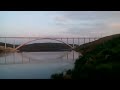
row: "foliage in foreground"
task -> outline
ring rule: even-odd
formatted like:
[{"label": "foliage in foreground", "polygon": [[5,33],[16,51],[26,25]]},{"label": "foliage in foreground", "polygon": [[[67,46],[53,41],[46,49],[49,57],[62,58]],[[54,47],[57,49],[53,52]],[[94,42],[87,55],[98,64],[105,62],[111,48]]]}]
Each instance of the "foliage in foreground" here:
[{"label": "foliage in foreground", "polygon": [[[73,70],[69,70],[64,76],[61,72],[61,74],[56,74],[52,75],[51,79],[66,79],[67,75],[68,76],[70,77],[68,78],[67,79],[93,79],[97,80],[102,79],[120,79],[120,59],[119,61],[120,57],[120,35],[117,37],[115,37],[111,39],[99,44],[94,46],[94,49],[91,50],[85,53],[82,57],[77,60],[76,60],[74,69]],[[88,49],[82,48],[82,51],[84,51]],[[81,50],[80,48],[79,51]]]}]

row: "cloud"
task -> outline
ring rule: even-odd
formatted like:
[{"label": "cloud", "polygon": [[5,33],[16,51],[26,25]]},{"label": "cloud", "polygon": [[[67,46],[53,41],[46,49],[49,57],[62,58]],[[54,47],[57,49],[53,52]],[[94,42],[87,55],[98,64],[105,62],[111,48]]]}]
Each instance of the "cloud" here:
[{"label": "cloud", "polygon": [[67,18],[63,16],[56,16],[55,19],[57,21],[63,22],[67,21]]},{"label": "cloud", "polygon": [[[100,33],[105,35],[109,34],[108,35],[112,33],[119,33],[120,31],[120,12],[118,11],[66,11],[62,12],[58,12],[59,16],[63,17],[59,20],[56,20],[56,25],[57,25],[62,28],[65,28],[66,32],[65,30],[64,33],[68,33],[76,35],[83,34],[94,34],[99,35]],[[117,30],[119,31],[116,31]]]},{"label": "cloud", "polygon": [[58,23],[59,22],[63,23],[61,22],[66,22],[66,20],[69,22],[77,22],[86,23],[90,23],[88,24],[92,23],[103,22],[101,23],[105,22],[109,22],[120,21],[120,17],[119,19],[120,15],[120,12],[118,11],[65,11],[61,12],[58,12],[58,17],[59,15],[60,21],[59,19],[55,21]]},{"label": "cloud", "polygon": [[[0,25],[1,33],[7,32],[7,33],[12,35],[12,33],[20,34],[20,35],[24,33],[27,35],[26,33],[30,32],[30,30],[33,34],[38,33],[40,33],[40,35],[52,35],[50,36],[57,34],[58,36],[60,32],[61,37],[63,35],[72,35],[76,36],[88,34],[92,34],[91,37],[94,33],[94,35],[99,35],[99,33],[107,33],[105,34],[119,33],[120,31],[120,11],[56,11],[44,12],[40,11],[40,12],[19,12],[5,12],[7,13],[0,12],[0,18],[1,20]],[[21,32],[18,32],[19,31]]]},{"label": "cloud", "polygon": [[111,23],[107,26],[109,26],[109,28],[118,29],[120,29],[120,22],[113,22],[115,23]]},{"label": "cloud", "polygon": [[119,19],[117,18],[120,16],[120,12],[118,11],[63,11],[65,12],[61,12],[59,13],[65,17],[70,18],[68,19],[73,19],[80,20],[78,19],[83,20],[87,20],[90,19],[88,20],[94,19],[92,20],[97,19],[108,19],[109,18],[110,20],[111,17]]}]

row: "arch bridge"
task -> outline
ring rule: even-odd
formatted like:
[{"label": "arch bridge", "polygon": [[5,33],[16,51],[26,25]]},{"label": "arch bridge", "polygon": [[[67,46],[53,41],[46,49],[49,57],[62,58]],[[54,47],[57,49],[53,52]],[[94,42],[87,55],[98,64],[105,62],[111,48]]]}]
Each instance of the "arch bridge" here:
[{"label": "arch bridge", "polygon": [[[3,38],[5,41],[4,46],[6,50],[6,48],[7,44],[6,39],[13,39],[14,41],[13,46],[14,50],[17,50],[22,47],[26,45],[31,42],[39,40],[46,39],[60,42],[68,46],[69,47],[73,50],[75,49],[75,42],[74,40],[78,40],[78,43],[76,45],[80,46],[78,45],[80,45],[80,40],[84,40],[83,41],[82,45],[83,44],[91,42],[91,40],[92,38],[93,40],[92,41],[98,40],[96,39],[102,38],[100,37],[81,37],[75,38],[77,37],[73,38],[75,37],[69,38],[65,38],[53,37],[0,37],[0,39]],[[15,39],[29,39],[27,41],[23,43],[16,47],[15,45],[17,45],[15,43]],[[68,40],[71,39],[72,41],[72,45],[68,43]],[[67,42],[63,41],[63,39],[67,40]],[[87,38],[88,42],[86,42],[86,40]]]},{"label": "arch bridge", "polygon": [[36,39],[30,40],[22,44],[15,48],[15,50],[17,50],[22,47],[26,45],[31,42],[43,39],[47,39],[57,41],[62,43],[66,45],[72,49],[74,49],[74,43],[73,46],[69,45],[68,42],[66,44],[64,41],[52,38],[38,38]]}]

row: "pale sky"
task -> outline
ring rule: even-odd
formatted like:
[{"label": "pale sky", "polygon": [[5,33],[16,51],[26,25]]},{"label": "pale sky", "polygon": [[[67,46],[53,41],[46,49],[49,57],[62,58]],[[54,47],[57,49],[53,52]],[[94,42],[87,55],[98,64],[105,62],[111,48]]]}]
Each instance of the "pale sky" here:
[{"label": "pale sky", "polygon": [[48,37],[46,36],[53,37],[73,37],[96,36],[103,36],[120,33],[120,11],[0,11],[0,36],[5,36],[6,33],[6,36],[35,36]]}]

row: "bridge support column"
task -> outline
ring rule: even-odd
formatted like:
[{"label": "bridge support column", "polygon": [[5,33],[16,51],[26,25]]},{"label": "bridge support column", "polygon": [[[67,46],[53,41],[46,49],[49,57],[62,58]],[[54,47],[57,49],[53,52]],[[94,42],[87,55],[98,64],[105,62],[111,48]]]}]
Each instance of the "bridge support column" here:
[{"label": "bridge support column", "polygon": [[84,45],[85,43],[85,37],[84,39]]},{"label": "bridge support column", "polygon": [[14,41],[13,47],[15,50],[15,39]]},{"label": "bridge support column", "polygon": [[90,39],[89,37],[89,41],[90,43]]},{"label": "bridge support column", "polygon": [[74,50],[73,52],[73,61],[74,59]]},{"label": "bridge support column", "polygon": [[68,59],[68,51],[67,53],[67,61]]},{"label": "bridge support column", "polygon": [[30,62],[30,57],[29,59],[29,64]]},{"label": "bridge support column", "polygon": [[78,47],[80,45],[79,41],[79,37],[78,40]]},{"label": "bridge support column", "polygon": [[5,50],[6,48],[6,36],[5,38]]},{"label": "bridge support column", "polygon": [[6,51],[5,53],[5,65],[6,63]]},{"label": "bridge support column", "polygon": [[98,39],[96,38],[94,38],[94,41]]},{"label": "bridge support column", "polygon": [[15,65],[15,53],[13,53],[13,62]]},{"label": "bridge support column", "polygon": [[74,37],[73,39],[73,50],[74,48]]},{"label": "bridge support column", "polygon": [[22,65],[23,63],[23,53],[21,53],[22,57]]},{"label": "bridge support column", "polygon": [[68,37],[67,39],[67,45],[68,43]]},{"label": "bridge support column", "polygon": [[[84,39],[84,45],[85,43],[85,37]],[[85,44],[84,47],[85,49]]]}]

